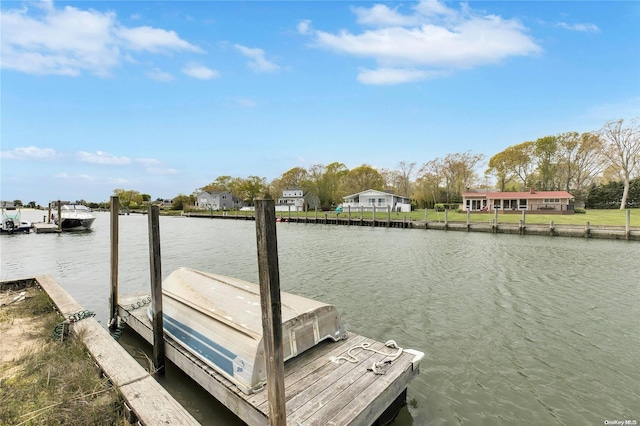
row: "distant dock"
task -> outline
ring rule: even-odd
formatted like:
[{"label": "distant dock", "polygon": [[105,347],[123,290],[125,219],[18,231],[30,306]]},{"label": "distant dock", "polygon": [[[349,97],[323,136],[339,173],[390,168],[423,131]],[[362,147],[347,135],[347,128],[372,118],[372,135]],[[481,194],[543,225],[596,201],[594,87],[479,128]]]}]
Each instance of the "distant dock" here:
[{"label": "distant dock", "polygon": [[[433,220],[419,220],[408,218],[404,215],[402,219],[394,218],[387,212],[381,213],[374,218],[364,218],[361,213],[305,212],[304,216],[283,212],[278,212],[277,221],[284,223],[294,223],[349,226],[360,226],[411,229],[417,229],[492,233],[497,234],[509,234],[570,237],[640,241],[640,227],[630,227],[627,215],[627,226],[607,226],[591,225],[588,221],[583,225],[572,225],[556,224],[552,220],[548,224],[536,223],[528,223],[524,220],[517,222],[499,222],[495,219],[481,222],[448,220],[444,211],[443,219]],[[204,213],[189,212],[182,215],[186,217],[237,220],[255,220],[254,212],[241,212],[245,214]]]},{"label": "distant dock", "polygon": [[58,225],[51,223],[37,222],[39,223],[33,223],[32,226],[34,232],[38,234],[43,233],[59,233],[61,232],[58,226]]}]

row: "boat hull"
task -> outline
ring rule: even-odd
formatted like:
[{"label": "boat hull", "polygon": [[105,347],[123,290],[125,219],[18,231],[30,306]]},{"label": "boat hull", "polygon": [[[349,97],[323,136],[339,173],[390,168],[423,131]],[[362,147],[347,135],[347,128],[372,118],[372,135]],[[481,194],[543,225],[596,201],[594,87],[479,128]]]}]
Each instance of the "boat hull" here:
[{"label": "boat hull", "polygon": [[84,218],[64,218],[63,216],[61,227],[63,231],[83,231],[90,230],[96,217]]},{"label": "boat hull", "polygon": [[[236,384],[239,389],[248,394],[258,391],[264,387],[266,379],[259,286],[238,279],[200,272],[185,268],[178,268],[163,281],[163,319],[165,332],[184,348]],[[335,307],[288,293],[281,292],[283,328],[283,355],[285,361],[311,349],[320,342],[327,339],[335,341],[346,338],[346,332]]]}]

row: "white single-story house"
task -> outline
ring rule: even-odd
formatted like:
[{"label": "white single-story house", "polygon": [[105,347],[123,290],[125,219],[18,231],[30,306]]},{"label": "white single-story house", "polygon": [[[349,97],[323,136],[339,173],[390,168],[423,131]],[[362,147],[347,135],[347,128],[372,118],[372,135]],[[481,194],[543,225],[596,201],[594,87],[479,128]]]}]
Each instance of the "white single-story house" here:
[{"label": "white single-story house", "polygon": [[393,212],[411,212],[411,202],[409,198],[398,196],[391,193],[370,189],[355,194],[349,195],[344,197],[344,201],[342,205],[342,211],[348,211],[349,209],[353,212],[362,210],[365,211],[382,210],[386,210],[390,207]]},{"label": "white single-story house", "polygon": [[573,195],[566,191],[537,191],[532,187],[530,191],[520,192],[489,192],[473,191],[462,193],[463,202],[460,210],[473,212],[484,211],[517,212],[523,211],[542,213],[574,213]]},{"label": "white single-story house", "polygon": [[228,210],[238,209],[245,206],[244,202],[227,191],[218,191],[214,192],[202,191],[196,196],[195,209]]},{"label": "white single-story house", "polygon": [[292,188],[283,190],[282,197],[278,198],[275,208],[276,211],[286,211],[299,212],[311,210],[319,206],[319,200],[317,196],[304,191],[302,188]]}]

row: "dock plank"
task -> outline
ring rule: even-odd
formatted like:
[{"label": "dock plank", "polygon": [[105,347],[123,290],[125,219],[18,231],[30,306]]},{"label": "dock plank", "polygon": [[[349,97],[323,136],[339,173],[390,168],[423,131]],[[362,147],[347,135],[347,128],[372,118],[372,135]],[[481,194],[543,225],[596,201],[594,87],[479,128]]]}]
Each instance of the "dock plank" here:
[{"label": "dock plank", "polygon": [[[104,373],[119,390],[142,424],[149,425],[199,425],[199,423],[143,368],[131,357],[122,346],[118,344],[104,327],[97,322],[94,318],[90,317],[76,323],[72,329],[74,333],[83,337],[83,342]],[[52,277],[44,275],[35,277],[36,282],[47,293],[62,315],[66,316],[84,310]]]},{"label": "dock plank", "polygon": [[370,424],[369,418],[377,418],[381,416],[387,408],[389,399],[394,400],[406,389],[409,381],[419,373],[413,369],[410,362],[413,356],[405,352],[399,359],[395,361],[398,368],[392,368],[387,371],[382,380],[378,380],[372,381],[368,380],[362,381],[356,398],[352,399],[351,403],[346,406],[334,416],[327,419],[326,424],[341,425],[346,421],[351,425],[356,426],[360,425],[367,426]]}]

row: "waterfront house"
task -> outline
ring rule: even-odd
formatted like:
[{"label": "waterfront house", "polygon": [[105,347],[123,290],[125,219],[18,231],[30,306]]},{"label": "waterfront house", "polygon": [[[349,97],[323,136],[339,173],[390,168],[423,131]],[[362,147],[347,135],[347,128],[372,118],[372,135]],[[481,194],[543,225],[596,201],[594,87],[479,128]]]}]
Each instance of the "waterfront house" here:
[{"label": "waterfront house", "polygon": [[299,211],[304,211],[314,209],[319,206],[319,199],[316,195],[303,190],[302,188],[292,188],[283,190],[282,197],[278,198],[277,203],[275,206],[276,211],[290,211],[294,212]]},{"label": "waterfront house", "polygon": [[365,211],[382,210],[386,210],[390,207],[391,211],[400,212],[411,212],[411,202],[409,198],[403,197],[389,193],[370,189],[351,195],[345,196],[342,206],[343,211],[350,209],[353,211],[358,211],[361,209]]},{"label": "waterfront house", "polygon": [[525,211],[528,212],[550,214],[548,213],[566,214],[574,213],[574,200],[572,195],[566,191],[538,191],[533,187],[529,191],[517,192],[470,191],[462,194],[463,202],[461,206],[461,210],[474,212],[483,211],[498,211],[502,213],[517,212]]},{"label": "waterfront house", "polygon": [[215,191],[211,192],[203,191],[197,194],[195,206],[196,209],[211,210],[230,210],[239,209],[245,206],[244,202],[227,191]]}]

